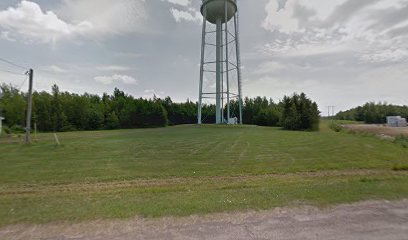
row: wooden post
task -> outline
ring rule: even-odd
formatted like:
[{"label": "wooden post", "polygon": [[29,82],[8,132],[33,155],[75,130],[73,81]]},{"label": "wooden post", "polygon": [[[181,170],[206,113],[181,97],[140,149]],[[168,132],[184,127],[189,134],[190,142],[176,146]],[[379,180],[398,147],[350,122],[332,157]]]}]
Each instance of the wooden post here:
[{"label": "wooden post", "polygon": [[37,124],[35,121],[34,126],[34,135],[35,141],[39,140],[37,138]]},{"label": "wooden post", "polygon": [[27,113],[26,126],[26,130],[25,143],[27,144],[31,144],[31,126],[32,108],[32,97],[33,79],[33,69],[31,69],[28,72],[29,76],[29,80],[28,99]]}]

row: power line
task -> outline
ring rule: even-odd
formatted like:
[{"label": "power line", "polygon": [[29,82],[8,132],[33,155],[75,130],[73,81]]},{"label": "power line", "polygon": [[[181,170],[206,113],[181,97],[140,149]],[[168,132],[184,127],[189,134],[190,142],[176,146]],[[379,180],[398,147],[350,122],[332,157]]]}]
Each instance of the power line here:
[{"label": "power line", "polygon": [[[10,83],[11,85],[9,86],[12,86],[19,91],[21,91],[21,90],[25,84],[29,76],[26,74],[24,74],[25,76],[21,84],[14,84]],[[0,81],[0,85],[2,84]],[[17,79],[13,79],[16,80],[17,82]]]},{"label": "power line", "polygon": [[13,62],[0,57],[0,61],[7,63],[11,65],[22,69],[26,70],[29,68],[20,65]]},{"label": "power line", "polygon": [[20,92],[22,88],[26,82],[29,76],[27,75],[22,83],[18,89]]},{"label": "power line", "polygon": [[17,72],[16,72],[8,70],[0,69],[0,72],[2,72],[18,75],[24,75],[26,74],[19,72],[21,73]]}]

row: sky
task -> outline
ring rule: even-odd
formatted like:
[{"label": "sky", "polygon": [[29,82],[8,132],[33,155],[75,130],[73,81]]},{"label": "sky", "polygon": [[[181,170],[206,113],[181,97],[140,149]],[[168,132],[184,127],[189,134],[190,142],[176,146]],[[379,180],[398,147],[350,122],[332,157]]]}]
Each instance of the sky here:
[{"label": "sky", "polygon": [[[86,92],[94,94],[111,93],[116,87],[136,97],[169,96],[175,101],[198,100],[198,91],[202,17],[199,11],[201,0],[73,0],[1,0],[0,5],[0,57],[25,67],[34,69],[34,89],[50,91],[53,84],[57,84],[61,90],[80,94]],[[240,34],[243,89],[243,94],[250,97],[263,96],[279,101],[285,95],[304,92],[319,105],[322,115],[327,115],[327,106],[336,106],[335,111],[346,110],[369,101],[384,101],[408,106],[408,0],[238,0],[240,15]],[[0,62],[0,83],[10,83],[25,91],[27,87],[23,69]]]}]

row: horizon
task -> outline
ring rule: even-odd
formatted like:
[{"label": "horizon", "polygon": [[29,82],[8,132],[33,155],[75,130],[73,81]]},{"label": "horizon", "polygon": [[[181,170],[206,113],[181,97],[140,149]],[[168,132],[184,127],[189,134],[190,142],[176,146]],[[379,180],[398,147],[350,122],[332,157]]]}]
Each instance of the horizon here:
[{"label": "horizon", "polygon": [[[179,0],[146,1],[138,0],[133,1],[121,0],[113,2],[106,0],[98,1],[62,0],[50,2],[45,0],[25,1],[6,0],[0,3],[0,57],[24,66],[30,66],[35,70],[34,91],[50,91],[53,84],[57,84],[63,91],[80,94],[86,93],[100,95],[112,92],[115,87],[137,98],[170,97],[176,102],[182,102],[188,99],[196,103],[198,97],[199,68],[202,18],[199,9],[201,1]],[[323,117],[327,111],[327,106],[336,106],[335,113],[356,107],[368,102],[385,102],[397,105],[407,105],[408,99],[404,90],[408,85],[406,78],[408,74],[408,23],[406,19],[408,0],[384,0],[370,1],[336,0],[328,2],[323,0],[260,0],[258,6],[248,1],[238,1],[240,12],[240,30],[243,72],[243,96],[252,98],[257,96],[266,97],[278,101],[286,95],[303,92],[318,104]],[[2,62],[0,66],[0,83],[12,84],[18,87],[23,85],[25,77],[9,73],[18,70]]]}]

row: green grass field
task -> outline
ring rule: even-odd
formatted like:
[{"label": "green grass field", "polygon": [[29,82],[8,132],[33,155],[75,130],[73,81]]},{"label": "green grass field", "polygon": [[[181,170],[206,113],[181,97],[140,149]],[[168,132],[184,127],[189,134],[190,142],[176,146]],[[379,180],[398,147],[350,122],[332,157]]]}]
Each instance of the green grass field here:
[{"label": "green grass field", "polygon": [[320,132],[293,132],[272,128],[249,126],[180,126],[167,128],[65,133],[58,134],[62,146],[55,146],[53,134],[38,134],[38,140],[31,146],[25,146],[6,138],[0,139],[0,225],[20,223],[41,223],[55,221],[76,221],[111,218],[122,218],[136,216],[156,217],[165,216],[179,216],[217,212],[268,209],[279,206],[290,206],[302,204],[311,204],[322,207],[333,204],[372,199],[399,199],[408,197],[408,171],[393,171],[408,165],[408,149],[375,137],[332,132],[324,123]]}]

